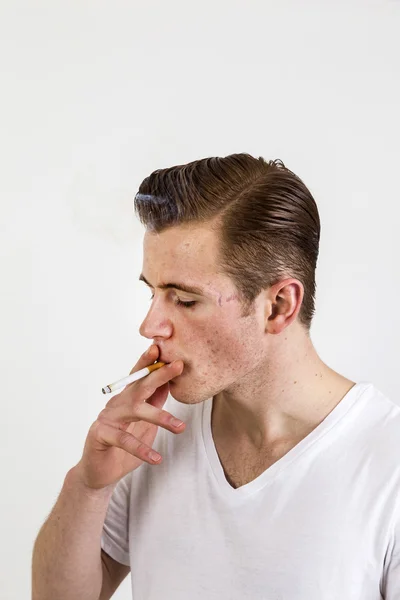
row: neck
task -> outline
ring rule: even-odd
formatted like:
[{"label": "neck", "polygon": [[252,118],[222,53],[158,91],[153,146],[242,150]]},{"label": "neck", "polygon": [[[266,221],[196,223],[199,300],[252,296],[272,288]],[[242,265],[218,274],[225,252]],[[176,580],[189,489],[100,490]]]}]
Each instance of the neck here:
[{"label": "neck", "polygon": [[269,446],[303,438],[327,416],[353,386],[354,383],[328,367],[319,357],[309,337],[302,328],[297,327],[278,335],[270,336],[268,352],[263,361],[253,371],[213,398],[212,425],[213,433],[243,447],[258,449]]}]

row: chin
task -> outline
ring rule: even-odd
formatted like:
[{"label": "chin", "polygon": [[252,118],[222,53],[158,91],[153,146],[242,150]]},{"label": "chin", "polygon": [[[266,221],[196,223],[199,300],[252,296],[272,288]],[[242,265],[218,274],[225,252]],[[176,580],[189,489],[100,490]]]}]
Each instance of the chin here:
[{"label": "chin", "polygon": [[169,394],[177,401],[183,404],[190,405],[198,404],[207,400],[213,396],[210,394],[204,395],[204,390],[195,390],[191,385],[189,389],[186,389],[184,385],[180,386],[179,379],[178,377],[176,382],[172,382],[172,380],[170,380]]}]

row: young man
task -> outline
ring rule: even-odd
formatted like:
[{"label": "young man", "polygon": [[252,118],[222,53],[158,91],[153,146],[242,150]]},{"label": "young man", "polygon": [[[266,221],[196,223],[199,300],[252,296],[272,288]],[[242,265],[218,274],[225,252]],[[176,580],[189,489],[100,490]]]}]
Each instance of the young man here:
[{"label": "young man", "polygon": [[[50,520],[53,525],[74,511],[71,524],[82,528],[79,542],[85,554],[87,580],[94,584],[78,596],[83,600],[107,599],[131,569],[133,599],[227,599],[392,600],[400,598],[400,574],[398,497],[400,481],[400,409],[369,383],[356,383],[329,368],[318,355],[309,336],[314,308],[315,278],[320,232],[319,213],[311,194],[302,181],[279,161],[269,162],[240,153],[223,158],[212,158],[157,171],[144,180],[135,199],[135,210],[145,227],[142,279],[152,291],[152,303],[139,332],[154,343],[149,356],[140,359],[133,371],[157,360],[172,364],[131,385],[110,401],[90,430],[81,461],[71,470]],[[46,550],[60,551],[45,530],[37,537],[36,571]],[[59,578],[79,563],[72,535],[66,542],[70,558],[57,571]],[[151,447],[159,452],[163,460],[157,467],[150,457]],[[52,590],[36,577],[44,600]],[[185,424],[174,428],[169,420],[172,414]],[[66,585],[61,600],[73,597]]]}]

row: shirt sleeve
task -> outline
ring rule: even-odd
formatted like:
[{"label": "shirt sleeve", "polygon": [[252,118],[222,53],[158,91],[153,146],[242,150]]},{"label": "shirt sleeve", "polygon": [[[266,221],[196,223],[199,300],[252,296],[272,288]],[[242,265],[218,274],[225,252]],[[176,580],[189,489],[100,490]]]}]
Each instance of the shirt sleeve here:
[{"label": "shirt sleeve", "polygon": [[400,528],[399,507],[398,505],[391,538],[386,555],[385,560],[382,581],[381,592],[384,600],[400,600]]},{"label": "shirt sleeve", "polygon": [[103,528],[101,540],[101,548],[116,561],[130,567],[129,546],[129,518],[130,496],[132,471],[119,481],[114,490],[109,503]]}]

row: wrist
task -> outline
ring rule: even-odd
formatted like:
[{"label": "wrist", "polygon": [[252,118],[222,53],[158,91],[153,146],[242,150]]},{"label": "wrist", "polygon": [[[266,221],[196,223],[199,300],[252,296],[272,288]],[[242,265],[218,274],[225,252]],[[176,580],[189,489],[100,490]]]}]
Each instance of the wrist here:
[{"label": "wrist", "polygon": [[65,478],[65,485],[68,487],[72,487],[82,493],[86,496],[95,499],[110,499],[117,484],[114,484],[100,488],[94,488],[87,484],[82,473],[81,464],[79,462],[69,470]]}]

